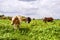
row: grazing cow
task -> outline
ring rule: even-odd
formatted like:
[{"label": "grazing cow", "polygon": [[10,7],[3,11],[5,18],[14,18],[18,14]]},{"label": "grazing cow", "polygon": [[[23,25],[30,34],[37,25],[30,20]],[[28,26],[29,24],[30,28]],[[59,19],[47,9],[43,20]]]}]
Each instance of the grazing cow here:
[{"label": "grazing cow", "polygon": [[10,20],[12,20],[12,17],[6,17]]},{"label": "grazing cow", "polygon": [[6,19],[6,17],[2,17],[2,19]]},{"label": "grazing cow", "polygon": [[54,19],[51,17],[46,17],[42,20],[46,23],[47,22],[52,22]]},{"label": "grazing cow", "polygon": [[19,16],[14,16],[16,17],[12,17],[12,21],[11,24],[14,25],[14,29],[17,29],[18,26],[18,29],[21,21],[21,20]]},{"label": "grazing cow", "polygon": [[14,29],[17,29],[18,26],[19,29],[19,26],[23,20],[24,21],[30,23],[31,22],[31,18],[29,17],[23,18],[20,16],[14,16],[16,17],[12,17],[12,21],[11,24],[14,25]]},{"label": "grazing cow", "polygon": [[24,22],[30,23],[31,22],[31,18],[29,17],[22,18],[21,16],[21,21],[26,21]]},{"label": "grazing cow", "polygon": [[35,18],[32,19],[35,20]]},{"label": "grazing cow", "polygon": [[22,21],[26,22],[26,18],[22,18],[21,16],[21,23]]},{"label": "grazing cow", "polygon": [[31,18],[29,17],[27,17],[26,20],[29,24],[31,22]]}]

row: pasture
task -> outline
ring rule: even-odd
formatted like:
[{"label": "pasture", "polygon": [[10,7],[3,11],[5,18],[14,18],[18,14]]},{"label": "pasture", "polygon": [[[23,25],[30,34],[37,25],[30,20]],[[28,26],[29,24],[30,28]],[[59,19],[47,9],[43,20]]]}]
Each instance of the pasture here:
[{"label": "pasture", "polygon": [[11,21],[7,19],[3,20],[2,18],[0,21],[0,40],[60,40],[60,20],[54,20],[54,22],[49,22],[45,23],[41,20],[32,20],[31,23],[27,24],[29,23],[22,22],[20,26],[20,29],[15,30],[13,29],[13,25],[11,25]]}]

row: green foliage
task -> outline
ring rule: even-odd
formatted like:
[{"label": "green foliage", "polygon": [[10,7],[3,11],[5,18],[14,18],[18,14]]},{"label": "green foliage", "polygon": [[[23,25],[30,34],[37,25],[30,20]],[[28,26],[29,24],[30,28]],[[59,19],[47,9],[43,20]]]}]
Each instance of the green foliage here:
[{"label": "green foliage", "polygon": [[3,20],[0,20],[0,40],[60,40],[60,20],[54,20],[54,22],[49,22],[45,23],[41,20],[32,20],[31,23],[27,24],[29,23],[22,22],[20,26],[20,29],[14,30],[13,25],[11,25],[11,21],[9,20],[5,20],[7,19]]}]

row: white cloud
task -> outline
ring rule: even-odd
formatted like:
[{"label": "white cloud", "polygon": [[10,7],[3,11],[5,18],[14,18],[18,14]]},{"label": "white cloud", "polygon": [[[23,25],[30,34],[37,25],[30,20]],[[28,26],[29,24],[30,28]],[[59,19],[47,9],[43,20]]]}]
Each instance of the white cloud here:
[{"label": "white cloud", "polygon": [[35,0],[18,0],[21,1],[26,1],[26,2],[37,1]]},{"label": "white cloud", "polygon": [[[20,2],[19,0],[0,0],[0,12],[4,12],[5,13],[6,12],[6,14],[5,15],[9,15],[9,14],[11,15],[10,13],[13,13],[13,15],[17,15],[20,14],[20,15],[30,16],[30,17],[41,18],[46,16],[51,16],[51,17],[58,18],[60,17],[60,11],[59,10],[60,10],[60,0],[35,0],[34,2],[33,0],[29,0],[29,1],[28,0],[21,0]],[[9,14],[7,14],[8,12]],[[30,1],[30,2],[29,2]],[[15,14],[14,13],[15,13]]]}]

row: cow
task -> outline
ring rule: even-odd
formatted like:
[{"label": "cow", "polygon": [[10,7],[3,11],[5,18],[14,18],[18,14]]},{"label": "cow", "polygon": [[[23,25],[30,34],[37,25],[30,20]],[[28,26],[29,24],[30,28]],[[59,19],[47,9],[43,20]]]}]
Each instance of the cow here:
[{"label": "cow", "polygon": [[20,16],[21,20],[22,23],[23,20],[26,24],[26,22],[29,23],[31,22],[31,18],[29,17],[24,17]]},{"label": "cow", "polygon": [[14,16],[16,17],[12,17],[12,21],[11,24],[14,25],[14,29],[20,28],[19,27],[19,26],[21,22],[21,20],[19,16]]},{"label": "cow", "polygon": [[47,22],[53,22],[54,19],[51,17],[46,17],[42,20],[46,23]]},{"label": "cow", "polygon": [[23,18],[20,16],[14,16],[16,17],[12,17],[12,21],[11,24],[14,25],[14,29],[17,29],[18,26],[19,29],[19,26],[23,20],[24,21],[30,23],[31,22],[31,18],[29,17]]},{"label": "cow", "polygon": [[6,19],[5,15],[3,18],[2,16],[2,19]]},{"label": "cow", "polygon": [[35,18],[32,19],[35,20]]},{"label": "cow", "polygon": [[12,17],[6,17],[10,20],[12,20]]},{"label": "cow", "polygon": [[31,18],[29,17],[27,17],[26,20],[29,24],[31,22]]},{"label": "cow", "polygon": [[21,23],[22,21],[26,22],[27,21],[26,18],[22,18],[21,16]]}]

